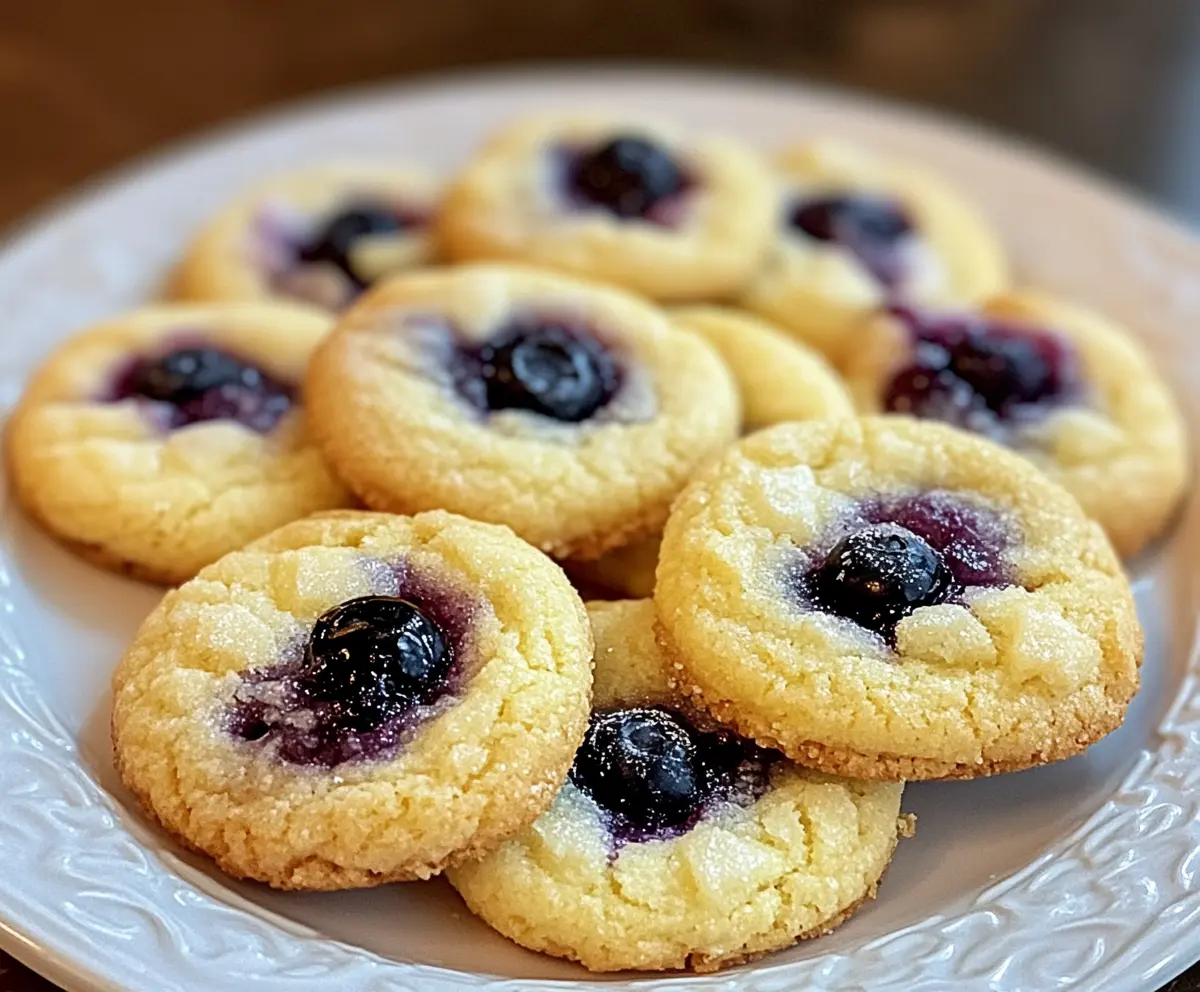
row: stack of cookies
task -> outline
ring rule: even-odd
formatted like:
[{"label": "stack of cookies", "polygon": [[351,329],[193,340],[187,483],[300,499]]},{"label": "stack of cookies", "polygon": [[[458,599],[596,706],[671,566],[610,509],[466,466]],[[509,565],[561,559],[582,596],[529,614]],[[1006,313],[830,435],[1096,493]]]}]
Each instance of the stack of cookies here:
[{"label": "stack of cookies", "polygon": [[769,161],[736,142],[613,117],[545,116],[503,129],[448,183],[410,166],[341,165],[274,179],[240,197],[199,232],[171,281],[171,299],[89,328],[57,349],[31,381],[6,430],[11,478],[27,514],[90,561],[173,588],[145,622],[114,675],[113,743],[121,777],[161,826],[233,875],[292,890],[329,890],[447,876],[473,911],[516,943],[599,970],[722,968],[828,931],[874,894],[898,841],[915,829],[900,807],[903,782],[1009,772],[1076,755],[1118,726],[1137,687],[1143,639],[1118,555],[1133,555],[1166,529],[1186,483],[1186,442],[1174,402],[1137,342],[1099,314],[1010,283],[1005,255],[982,216],[926,173],[832,140],[806,141]]}]

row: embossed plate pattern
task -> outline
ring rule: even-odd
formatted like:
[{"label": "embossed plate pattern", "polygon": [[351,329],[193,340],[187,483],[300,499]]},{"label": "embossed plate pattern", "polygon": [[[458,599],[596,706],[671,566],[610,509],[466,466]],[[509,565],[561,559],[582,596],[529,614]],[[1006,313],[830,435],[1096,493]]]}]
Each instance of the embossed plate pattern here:
[{"label": "embossed plate pattern", "polygon": [[[537,992],[590,981],[582,970],[517,950],[474,921],[441,882],[351,894],[287,896],[224,881],[203,862],[185,855],[142,819],[115,780],[107,750],[107,681],[112,665],[157,593],[79,564],[31,528],[5,503],[0,515],[0,944],[71,989],[141,992],[327,992],[445,992],[452,989]],[[1200,248],[1184,233],[1120,193],[1028,151],[906,111],[780,84],[679,74],[611,71],[497,75],[368,92],[244,125],[151,161],[53,211],[12,241],[0,259],[0,405],[10,406],[27,371],[62,335],[151,295],[191,229],[230,193],[264,173],[337,156],[403,154],[450,167],[497,121],[532,109],[582,105],[625,106],[731,132],[767,147],[813,132],[839,132],[929,163],[971,191],[999,224],[1017,259],[1021,277],[1091,302],[1132,325],[1153,350],[1197,424],[1200,376]],[[903,845],[876,902],[836,934],[720,976],[616,977],[595,987],[756,992],[871,988],[875,992],[927,992],[944,989],[1046,990],[1069,987],[1120,992],[1156,988],[1200,955],[1200,730],[1194,562],[1200,512],[1193,501],[1168,542],[1134,566],[1139,603],[1149,636],[1145,684],[1124,728],[1083,757],[1055,767],[984,782],[912,786],[905,800],[921,819],[918,838]]]}]

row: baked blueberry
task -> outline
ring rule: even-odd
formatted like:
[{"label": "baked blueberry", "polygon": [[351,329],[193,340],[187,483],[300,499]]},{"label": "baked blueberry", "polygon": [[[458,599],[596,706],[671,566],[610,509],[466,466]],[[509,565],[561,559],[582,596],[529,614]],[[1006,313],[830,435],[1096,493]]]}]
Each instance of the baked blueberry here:
[{"label": "baked blueberry", "polygon": [[892,287],[903,277],[903,261],[899,250],[904,240],[913,234],[913,225],[907,213],[894,201],[882,196],[839,194],[798,201],[790,209],[786,218],[790,226],[815,240],[840,244],[855,254],[862,264],[885,286]]},{"label": "baked blueberry", "polygon": [[890,636],[897,622],[918,608],[943,602],[957,590],[954,578],[936,550],[915,533],[893,524],[880,524],[859,529],[840,540],[807,580],[809,594],[819,608],[846,618],[885,636]]},{"label": "baked blueberry", "polygon": [[119,377],[112,399],[141,398],[169,405],[168,426],[173,428],[215,419],[233,419],[254,430],[265,433],[271,430],[292,404],[292,390],[256,366],[220,349],[206,346],[176,348],[157,357],[139,358]]},{"label": "baked blueberry", "polygon": [[642,137],[623,135],[614,138],[598,148],[575,155],[567,167],[567,182],[569,191],[575,198],[592,205],[603,207],[618,217],[649,219],[654,206],[684,191],[687,185],[685,174],[673,157],[659,145]]},{"label": "baked blueberry", "polygon": [[525,409],[566,423],[586,420],[612,398],[619,384],[619,371],[612,354],[584,330],[564,321],[532,319],[517,319],[479,347],[463,354],[466,360],[459,376],[460,390],[483,410]]},{"label": "baked blueberry", "polygon": [[913,341],[913,360],[894,374],[884,391],[884,409],[948,422],[985,433],[998,433],[1006,421],[1029,419],[1079,395],[1078,357],[1064,337],[1040,329],[990,321],[977,316],[941,317],[923,315],[909,308],[893,308],[892,313],[906,324]]},{"label": "baked blueberry", "polygon": [[714,798],[721,797],[738,801],[756,798],[766,786],[768,768],[779,756],[729,732],[700,730],[675,711],[662,707],[638,707],[595,713],[571,771],[571,782],[611,816],[610,829],[616,845],[674,835],[694,825]]},{"label": "baked blueberry", "polygon": [[298,681],[298,686],[316,699],[336,704],[343,722],[357,731],[373,730],[403,710],[435,700],[453,663],[453,654],[437,624],[411,602],[391,596],[369,596],[348,601],[320,616],[307,645],[308,670]]},{"label": "baked blueberry", "polygon": [[364,202],[352,205],[335,214],[325,221],[309,242],[300,247],[297,254],[299,261],[306,263],[328,263],[336,267],[359,289],[365,288],[368,280],[361,278],[352,265],[351,255],[359,240],[365,237],[394,234],[412,225],[416,221],[390,209]]}]

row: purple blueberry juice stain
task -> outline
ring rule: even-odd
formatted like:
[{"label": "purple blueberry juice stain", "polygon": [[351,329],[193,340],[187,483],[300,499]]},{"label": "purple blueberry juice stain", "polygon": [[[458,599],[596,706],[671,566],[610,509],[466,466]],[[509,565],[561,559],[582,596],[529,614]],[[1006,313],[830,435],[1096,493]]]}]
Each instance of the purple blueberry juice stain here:
[{"label": "purple blueberry juice stain", "polygon": [[700,730],[679,712],[663,707],[641,707],[595,712],[570,772],[570,782],[597,804],[615,852],[626,844],[680,837],[721,804],[748,805],[769,791],[771,766],[783,756],[725,730]]},{"label": "purple blueberry juice stain", "polygon": [[666,149],[643,137],[622,135],[594,148],[557,147],[551,150],[551,161],[556,183],[567,203],[577,209],[598,207],[621,219],[635,219],[666,227],[676,226],[682,219],[687,194],[696,183]]},{"label": "purple blueberry juice stain", "polygon": [[892,307],[890,313],[903,324],[912,343],[912,358],[883,386],[882,405],[886,411],[943,421],[1011,445],[1021,442],[1022,430],[1040,421],[1057,407],[1083,402],[1083,386],[1077,353],[1068,339],[1044,329],[989,319],[977,314],[927,314],[908,307]]},{"label": "purple blueberry juice stain", "polygon": [[848,511],[813,547],[803,550],[785,569],[785,587],[801,606],[849,620],[893,643],[897,623],[920,607],[961,602],[969,589],[1012,586],[1016,579],[1005,555],[1013,539],[1011,529],[998,514],[941,490],[913,495],[869,498]]},{"label": "purple blueberry juice stain", "polygon": [[285,764],[330,769],[349,762],[394,758],[421,725],[458,699],[469,676],[472,625],[478,604],[403,563],[387,566],[386,594],[358,597],[322,613],[305,640],[277,664],[244,675],[234,695],[227,722],[228,733]]},{"label": "purple blueberry juice stain", "polygon": [[117,372],[104,399],[110,402],[137,400],[147,404],[149,416],[162,428],[169,430],[207,421],[224,419],[233,420],[260,433],[269,433],[294,404],[294,389],[251,362],[201,340],[181,337],[175,347],[156,355],[137,356]]},{"label": "purple blueberry juice stain", "polygon": [[591,329],[573,318],[541,314],[518,315],[481,344],[460,345],[453,362],[452,376],[460,396],[482,414],[508,409],[527,410],[568,424],[587,420],[609,403],[621,387],[622,371],[616,356]]},{"label": "purple blueberry juice stain", "polygon": [[893,290],[900,286],[907,274],[908,267],[905,248],[916,236],[915,228],[907,212],[896,201],[877,195],[855,194],[836,194],[796,200],[785,211],[785,224],[791,230],[818,241],[837,244],[850,251],[883,287]]}]

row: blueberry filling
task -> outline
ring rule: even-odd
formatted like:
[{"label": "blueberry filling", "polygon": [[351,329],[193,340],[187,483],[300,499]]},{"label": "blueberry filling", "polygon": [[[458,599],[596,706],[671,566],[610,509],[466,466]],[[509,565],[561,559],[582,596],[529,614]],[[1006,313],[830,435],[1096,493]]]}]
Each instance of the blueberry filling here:
[{"label": "blueberry filling", "polygon": [[508,409],[528,410],[556,420],[573,423],[588,419],[612,399],[620,384],[620,371],[612,353],[583,328],[568,321],[528,318],[513,321],[480,346],[460,349],[456,380],[460,393],[482,412],[493,412]]},{"label": "blueberry filling", "polygon": [[780,757],[728,731],[700,731],[678,713],[661,707],[637,707],[594,714],[570,773],[571,782],[594,801],[605,814],[614,840],[619,844],[677,836],[693,826],[715,800],[750,802],[767,791],[770,765]]},{"label": "blueberry filling", "polygon": [[234,737],[268,747],[275,758],[292,764],[331,767],[347,761],[382,757],[394,753],[416,726],[452,696],[459,677],[470,611],[430,584],[410,576],[401,583],[402,596],[373,595],[347,601],[319,616],[298,658],[246,675],[235,693],[229,728]]},{"label": "blueberry filling", "polygon": [[914,227],[907,213],[894,201],[880,196],[840,194],[801,200],[793,204],[787,212],[786,221],[790,227],[817,241],[835,243],[851,251],[864,267],[885,287],[894,288],[905,276],[904,243],[914,235]]},{"label": "blueberry filling", "polygon": [[1012,584],[1011,570],[1004,559],[1010,536],[998,516],[939,490],[910,497],[872,500],[859,506],[838,523],[805,561],[794,564],[787,584],[803,606],[848,619],[892,642],[897,623],[920,607],[960,601],[964,590],[974,587],[999,587]]},{"label": "blueberry filling", "polygon": [[683,193],[691,184],[680,166],[666,150],[649,140],[637,136],[621,135],[595,149],[567,155],[564,179],[568,196],[578,203],[601,207],[623,219],[641,219],[663,223],[660,209],[665,203]]},{"label": "blueberry filling", "polygon": [[326,263],[335,267],[346,277],[357,291],[364,289],[369,281],[354,269],[352,254],[361,239],[365,237],[396,234],[420,223],[420,218],[413,214],[406,214],[367,202],[350,205],[327,219],[308,241],[297,248],[297,259],[303,263]]},{"label": "blueberry filling", "polygon": [[262,433],[269,432],[293,404],[292,389],[254,365],[213,346],[180,347],[158,356],[137,358],[118,377],[110,396],[111,400],[142,399],[163,404],[166,426],[171,429],[214,419],[231,419]]},{"label": "blueberry filling", "polygon": [[1011,426],[1037,420],[1055,406],[1079,400],[1081,388],[1077,357],[1069,341],[1055,334],[1030,327],[1003,324],[972,315],[941,317],[920,314],[911,309],[896,307],[891,312],[906,325],[914,345],[911,362],[896,372],[885,386],[882,399],[885,410],[938,420],[1007,440]]},{"label": "blueberry filling", "polygon": [[843,537],[810,578],[810,595],[818,607],[842,616],[876,632],[890,632],[898,621],[919,607],[939,604],[955,591],[954,581],[941,557],[925,540],[905,528],[885,524],[866,527]]}]

